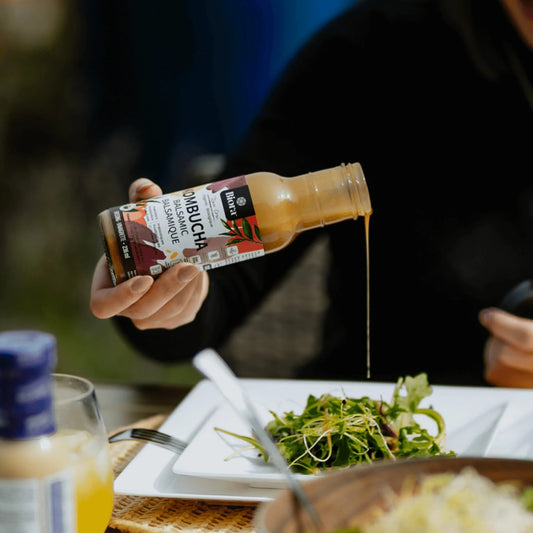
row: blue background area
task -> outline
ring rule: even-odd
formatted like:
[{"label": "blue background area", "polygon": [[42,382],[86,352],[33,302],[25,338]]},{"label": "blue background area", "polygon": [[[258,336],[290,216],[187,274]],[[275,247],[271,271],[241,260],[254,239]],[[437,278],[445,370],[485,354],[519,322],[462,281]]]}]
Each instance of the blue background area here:
[{"label": "blue background area", "polygon": [[179,185],[179,177],[193,158],[206,153],[228,154],[236,146],[271,86],[298,48],[325,23],[352,4],[355,0],[178,0],[161,1],[135,0],[83,0],[82,4],[87,22],[87,72],[91,84],[95,139],[104,137],[121,128],[131,131],[137,137],[141,151],[137,169],[138,175],[151,177],[163,185],[168,181]]}]

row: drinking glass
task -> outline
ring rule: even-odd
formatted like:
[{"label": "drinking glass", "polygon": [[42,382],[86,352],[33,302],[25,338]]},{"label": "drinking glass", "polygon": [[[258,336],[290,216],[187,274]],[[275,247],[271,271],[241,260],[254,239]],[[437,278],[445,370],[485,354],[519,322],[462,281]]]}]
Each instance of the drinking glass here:
[{"label": "drinking glass", "polygon": [[53,437],[63,440],[68,452],[68,465],[74,472],[76,507],[77,533],[103,533],[109,521],[113,505],[113,474],[105,426],[99,408],[93,383],[83,378],[65,374],[53,374],[53,387],[54,409],[58,433]]}]

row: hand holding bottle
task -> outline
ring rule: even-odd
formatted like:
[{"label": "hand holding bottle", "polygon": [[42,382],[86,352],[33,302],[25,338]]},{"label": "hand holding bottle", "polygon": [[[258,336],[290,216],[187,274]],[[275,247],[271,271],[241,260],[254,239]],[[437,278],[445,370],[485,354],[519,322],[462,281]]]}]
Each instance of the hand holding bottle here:
[{"label": "hand holding bottle", "polygon": [[354,220],[363,215],[367,218],[372,212],[366,181],[360,163],[352,163],[289,178],[262,171],[209,183],[163,195],[160,188],[149,180],[139,179],[132,183],[129,192],[130,203],[110,208],[100,213],[98,218],[106,254],[99,262],[94,273],[90,305],[94,315],[102,319],[118,315],[129,317],[138,329],[164,328],[173,329],[193,321],[208,293],[208,270],[263,256],[288,246],[300,232],[347,220]]},{"label": "hand holding bottle", "polygon": [[[169,329],[179,327],[192,321],[207,295],[209,283],[207,273],[188,263],[180,263],[165,271],[155,280],[149,275],[136,276],[116,286],[113,285],[106,262],[105,256],[102,256],[94,270],[90,300],[90,307],[94,315],[99,318],[109,318],[116,315],[129,317],[138,329],[162,328]],[[129,190],[129,201],[133,203],[163,194],[161,188],[149,180],[142,177],[131,184]]]},{"label": "hand holding bottle", "polygon": [[533,320],[526,318],[520,317],[498,308],[483,309],[479,316],[481,323],[491,334],[485,346],[485,376],[488,382],[496,386],[528,388],[533,387]]}]

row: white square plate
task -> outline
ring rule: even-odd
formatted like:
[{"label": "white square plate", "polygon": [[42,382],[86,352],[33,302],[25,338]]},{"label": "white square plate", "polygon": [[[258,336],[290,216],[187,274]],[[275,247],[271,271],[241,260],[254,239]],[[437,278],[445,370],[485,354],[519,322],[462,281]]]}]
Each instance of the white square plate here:
[{"label": "white square plate", "polygon": [[[222,435],[213,428],[218,427],[240,434],[250,435],[250,431],[227,404],[214,385],[204,379],[195,386],[164,423],[161,430],[191,443],[178,458],[170,452],[150,444],[145,446],[115,480],[115,489],[117,493],[151,496],[199,499],[246,503],[271,500],[284,484],[283,480],[273,467],[257,457],[257,453],[233,454],[244,445],[242,441]],[[533,459],[533,391],[485,387],[432,386],[433,394],[422,402],[421,406],[432,406],[444,416],[447,432],[447,448],[462,456],[491,456]],[[290,410],[300,413],[310,393],[317,396],[326,392],[357,398],[363,396],[390,401],[395,384],[389,383],[254,379],[240,379],[241,383],[258,409],[264,422],[270,419],[269,409],[279,414]]]}]

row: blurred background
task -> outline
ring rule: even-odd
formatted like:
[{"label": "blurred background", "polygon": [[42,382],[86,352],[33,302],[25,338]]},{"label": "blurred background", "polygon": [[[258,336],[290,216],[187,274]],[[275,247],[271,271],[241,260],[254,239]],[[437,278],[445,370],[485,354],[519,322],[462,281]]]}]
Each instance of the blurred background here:
[{"label": "blurred background", "polygon": [[[4,205],[0,231],[0,329],[40,329],[55,334],[59,343],[59,371],[79,374],[95,380],[110,381],[194,383],[199,378],[187,362],[166,367],[143,358],[118,335],[111,322],[94,319],[88,307],[92,270],[102,250],[96,217],[101,210],[127,202],[127,187],[133,179],[145,175],[162,185],[165,191],[178,190],[192,181],[208,181],[241,138],[267,92],[297,49],[319,28],[356,0],[80,0],[0,0],[0,183]],[[301,303],[301,310],[323,305],[318,294],[311,303]],[[247,347],[244,332],[232,344]],[[270,306],[279,309],[279,296],[274,295]],[[261,317],[252,328],[268,328]],[[254,371],[243,366],[242,375]]]}]

